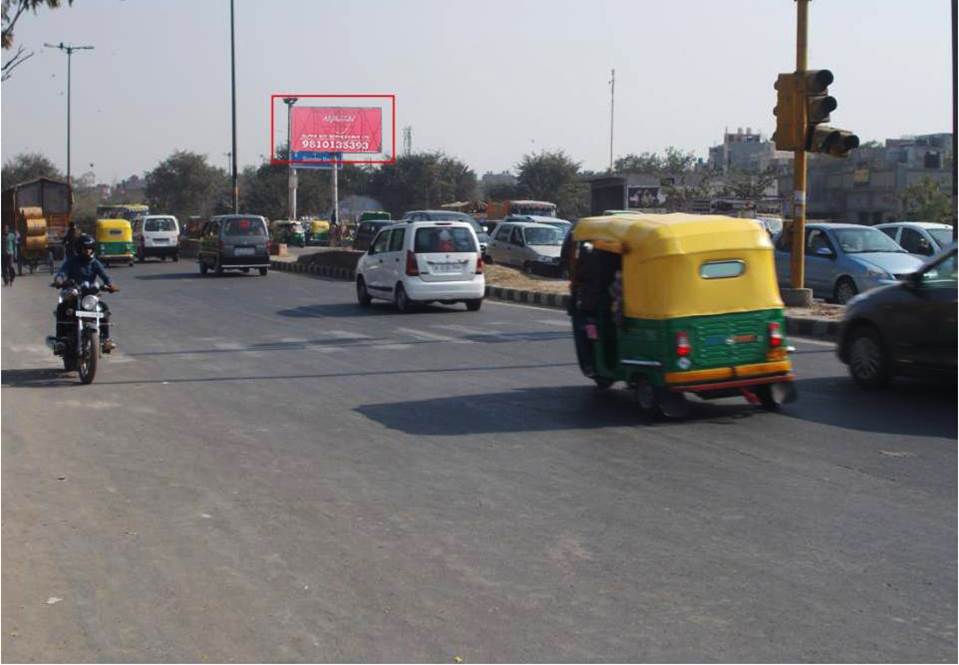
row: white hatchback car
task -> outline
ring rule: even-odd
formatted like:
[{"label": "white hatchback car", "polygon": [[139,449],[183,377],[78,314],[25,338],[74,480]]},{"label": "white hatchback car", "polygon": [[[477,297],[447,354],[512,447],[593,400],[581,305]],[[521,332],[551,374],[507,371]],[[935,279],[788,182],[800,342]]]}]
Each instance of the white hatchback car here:
[{"label": "white hatchback car", "polygon": [[480,310],[485,292],[484,266],[475,231],[469,223],[454,221],[415,221],[391,225],[381,230],[374,239],[369,249],[359,260],[356,270],[356,287],[358,303],[362,306],[368,306],[373,298],[392,301],[401,312],[407,312],[415,305],[438,301],[445,304],[463,301],[470,312]]}]

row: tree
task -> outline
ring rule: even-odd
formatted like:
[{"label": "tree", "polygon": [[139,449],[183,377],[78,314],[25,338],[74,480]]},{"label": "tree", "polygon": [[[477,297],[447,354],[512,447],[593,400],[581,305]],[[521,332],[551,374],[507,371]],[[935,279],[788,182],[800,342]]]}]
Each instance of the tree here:
[{"label": "tree", "polygon": [[502,201],[520,198],[520,189],[518,184],[507,182],[501,182],[499,183],[489,184],[484,187],[483,195],[485,199],[495,201]]},{"label": "tree", "polygon": [[580,178],[580,163],[574,161],[566,155],[563,150],[552,152],[542,152],[538,154],[527,154],[516,168],[517,172],[518,187],[522,195],[539,200],[551,201],[557,204],[558,214],[572,218],[582,216],[589,208],[589,186]]},{"label": "tree", "polygon": [[417,153],[397,158],[395,164],[386,164],[369,176],[369,195],[378,200],[395,217],[408,210],[437,208],[444,203],[475,198],[478,183],[475,173],[465,164],[440,152],[430,153]]},{"label": "tree", "polygon": [[942,188],[941,184],[925,175],[919,182],[906,188],[900,196],[903,211],[907,218],[914,221],[920,221],[951,224],[955,224],[955,210],[953,206],[953,200]]},{"label": "tree", "polygon": [[39,153],[21,153],[3,163],[2,172],[0,179],[2,188],[6,189],[15,185],[41,177],[46,177],[58,180],[65,180],[64,176],[48,158]]},{"label": "tree", "polygon": [[146,175],[146,196],[151,209],[160,212],[168,212],[184,219],[192,215],[208,215],[212,213],[216,201],[229,186],[227,175],[223,169],[208,165],[206,156],[186,151],[176,151]]},{"label": "tree", "polygon": [[[53,10],[61,6],[61,0],[2,0],[2,15],[0,15],[0,24],[2,24],[2,36],[0,36],[0,44],[5,52],[13,47],[15,25],[23,13],[28,10],[35,12],[42,4]],[[5,81],[9,79],[14,69],[34,55],[33,51],[28,51],[21,45],[10,59],[0,67],[0,81]],[[73,0],[67,0],[67,4],[72,5]]]},{"label": "tree", "polygon": [[644,152],[639,155],[631,153],[614,161],[614,170],[623,173],[671,174],[687,173],[695,170],[697,160],[693,152],[684,152],[672,146],[668,146],[661,156],[655,153]]}]

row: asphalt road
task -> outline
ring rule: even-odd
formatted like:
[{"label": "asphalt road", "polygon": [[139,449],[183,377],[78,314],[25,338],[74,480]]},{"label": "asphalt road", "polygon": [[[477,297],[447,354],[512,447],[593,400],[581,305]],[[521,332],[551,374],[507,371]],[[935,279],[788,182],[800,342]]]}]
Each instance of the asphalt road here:
[{"label": "asphalt road", "polygon": [[480,313],[440,307],[402,316],[383,303],[360,311],[348,283],[281,273],[200,278],[191,262],[113,268],[122,290],[111,301],[120,351],[105,359],[95,385],[81,387],[43,346],[56,296],[45,275],[22,278],[2,293],[2,657],[4,661],[575,661],[957,661],[957,394],[921,384],[898,384],[887,393],[867,394],[854,387],[828,344],[797,341],[798,402],[773,415],[734,400],[696,404],[687,421],[650,423],[636,415],[625,389],[599,393],[578,373],[563,312],[487,301]]}]

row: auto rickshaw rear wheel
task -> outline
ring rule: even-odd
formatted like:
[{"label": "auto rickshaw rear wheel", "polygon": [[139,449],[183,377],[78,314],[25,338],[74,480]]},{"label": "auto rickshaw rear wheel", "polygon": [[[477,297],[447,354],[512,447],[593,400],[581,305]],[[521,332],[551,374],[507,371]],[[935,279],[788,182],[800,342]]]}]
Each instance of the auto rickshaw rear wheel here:
[{"label": "auto rickshaw rear wheel", "polygon": [[607,390],[614,384],[614,380],[603,377],[595,376],[597,377],[593,377],[593,381],[594,381],[598,390]]},{"label": "auto rickshaw rear wheel", "polygon": [[774,411],[778,410],[780,405],[776,400],[773,394],[772,386],[770,384],[766,384],[755,387],[754,393],[759,401],[761,408],[768,411]]},{"label": "auto rickshaw rear wheel", "polygon": [[632,383],[637,404],[640,410],[645,416],[656,417],[662,414],[656,395],[654,387],[645,376],[640,375],[633,378]]}]

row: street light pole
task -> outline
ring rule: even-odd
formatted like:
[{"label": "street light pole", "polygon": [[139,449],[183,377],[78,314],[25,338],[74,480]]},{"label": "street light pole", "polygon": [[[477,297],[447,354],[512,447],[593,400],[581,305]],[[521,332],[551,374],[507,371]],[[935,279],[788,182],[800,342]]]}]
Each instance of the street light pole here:
[{"label": "street light pole", "polygon": [[289,171],[288,176],[288,206],[289,220],[297,220],[297,176],[293,161],[292,130],[292,114],[293,106],[299,98],[293,97],[288,97],[283,99],[288,108],[288,155],[287,155]]},{"label": "street light pole", "polygon": [[234,17],[234,1],[230,0],[230,18],[231,40],[231,77],[232,99],[232,176],[233,198],[233,210],[234,214],[238,214],[238,178],[237,165],[238,161],[237,154],[236,111],[236,87],[235,64],[235,40]]},{"label": "street light pole", "polygon": [[72,184],[71,177],[71,62],[73,52],[79,50],[93,50],[94,46],[85,46],[65,45],[62,41],[58,45],[44,44],[45,47],[58,49],[66,53],[68,65],[67,90],[67,146],[66,175],[68,184]]}]

